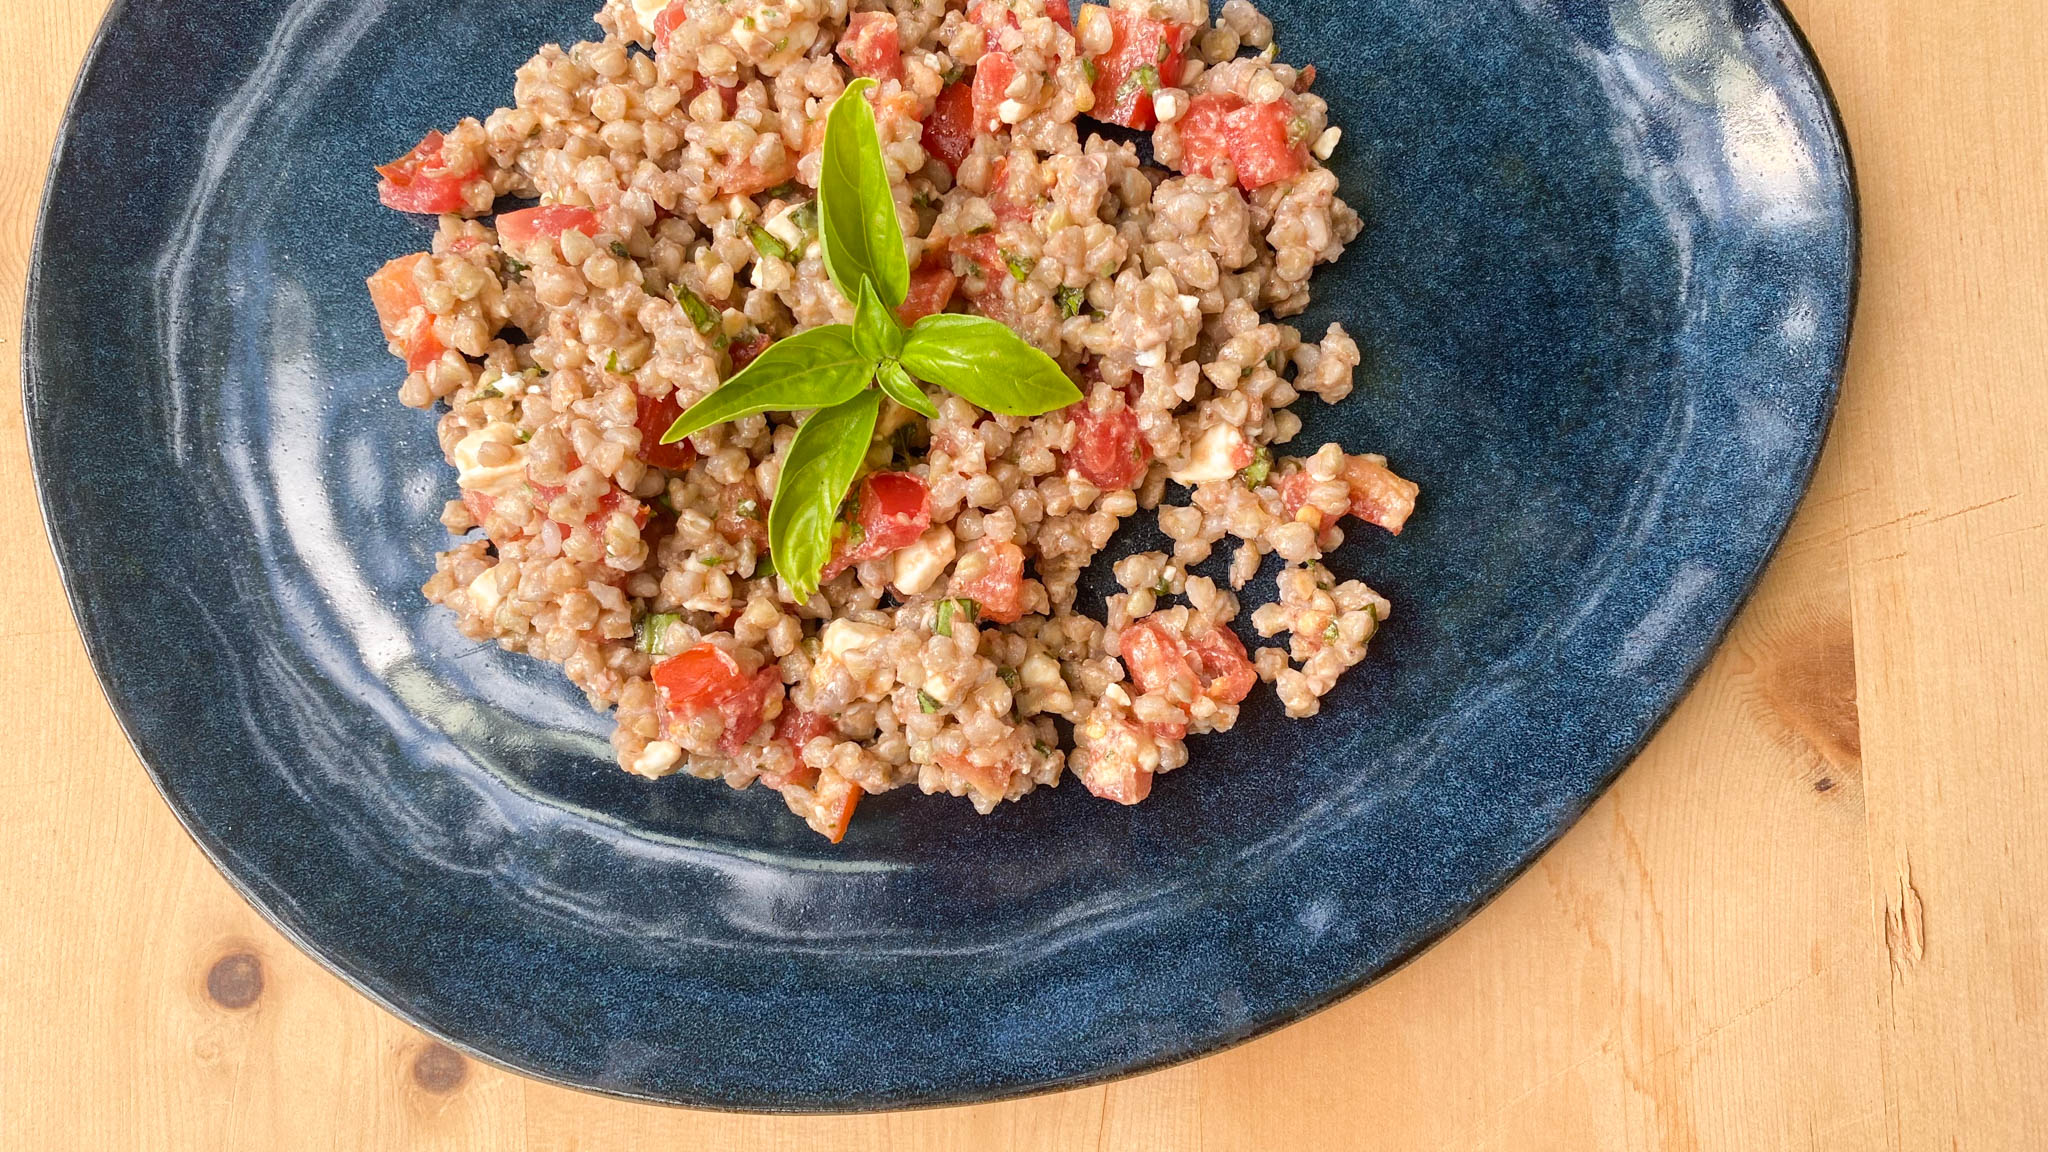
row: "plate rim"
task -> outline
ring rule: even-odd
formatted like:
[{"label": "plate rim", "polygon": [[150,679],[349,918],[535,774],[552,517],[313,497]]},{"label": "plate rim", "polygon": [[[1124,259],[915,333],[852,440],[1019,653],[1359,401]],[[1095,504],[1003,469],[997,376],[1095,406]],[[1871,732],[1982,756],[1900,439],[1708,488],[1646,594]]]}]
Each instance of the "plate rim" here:
[{"label": "plate rim", "polygon": [[419,1018],[354,974],[270,907],[226,862],[222,848],[203,832],[139,742],[130,712],[112,690],[103,664],[111,655],[84,625],[75,560],[63,547],[52,514],[47,473],[37,420],[42,374],[36,369],[40,296],[58,174],[78,119],[84,90],[112,33],[134,5],[133,0],[111,0],[78,66],[51,146],[24,281],[21,341],[21,410],[38,515],[58,570],[63,595],[96,685],[129,748],[183,831],[242,900],[299,952],[407,1026],[485,1065],[555,1086],[617,1100],[683,1109],[747,1115],[866,1115],[1011,1101],[1105,1084],[1203,1059],[1301,1022],[1361,993],[1409,967],[1489,907],[1555,846],[1611,788],[1667,723],[1694,688],[1752,598],[1807,498],[1836,417],[1860,313],[1864,250],[1862,193],[1856,161],[1839,99],[1816,49],[1784,0],[1761,0],[1762,7],[1788,32],[1798,63],[1813,79],[1828,140],[1841,160],[1846,274],[1841,346],[1830,366],[1811,450],[1789,489],[1797,494],[1693,664],[1679,678],[1669,704],[1528,850],[1475,899],[1395,951],[1378,970],[1292,1004],[1286,1011],[1186,1047],[1073,1075],[990,1089],[943,1090],[903,1099],[816,1102],[788,1100],[754,1104],[702,1098],[688,1099],[577,1080],[512,1056],[486,1051]]}]

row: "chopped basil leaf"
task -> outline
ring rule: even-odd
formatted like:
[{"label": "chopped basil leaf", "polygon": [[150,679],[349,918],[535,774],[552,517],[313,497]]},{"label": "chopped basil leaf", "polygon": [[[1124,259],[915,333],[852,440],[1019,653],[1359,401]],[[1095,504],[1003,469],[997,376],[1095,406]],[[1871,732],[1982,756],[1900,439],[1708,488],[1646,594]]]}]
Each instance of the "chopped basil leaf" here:
[{"label": "chopped basil leaf", "polygon": [[676,300],[699,332],[708,335],[719,325],[718,312],[684,284],[675,284],[671,290]]},{"label": "chopped basil leaf", "polygon": [[1099,73],[1098,66],[1093,58],[1084,58],[1082,62],[1085,75],[1091,86],[1098,81]]},{"label": "chopped basil leaf", "polygon": [[1022,688],[1021,677],[1017,669],[1009,666],[1003,666],[998,669],[1000,677],[1013,693],[1020,692]]},{"label": "chopped basil leaf", "polygon": [[953,635],[952,622],[956,617],[968,623],[975,623],[978,619],[978,602],[972,599],[960,598],[947,598],[939,601],[936,605],[934,631],[937,635],[949,638]]},{"label": "chopped basil leaf", "polygon": [[1028,280],[1035,266],[1035,262],[1022,254],[1004,251],[1002,257],[1012,277],[1020,282]]},{"label": "chopped basil leaf", "polygon": [[624,260],[631,260],[632,256],[630,251],[624,243],[620,241],[614,241],[610,246],[610,250],[613,255],[619,259]]},{"label": "chopped basil leaf", "polygon": [[740,501],[735,508],[735,513],[742,518],[750,520],[760,520],[759,504],[757,500],[750,498]]},{"label": "chopped basil leaf", "polygon": [[786,244],[760,225],[750,225],[748,234],[754,249],[763,257],[788,261],[791,254]]},{"label": "chopped basil leaf", "polygon": [[1328,642],[1335,642],[1339,640],[1340,636],[1339,628],[1336,621],[1333,619],[1324,631],[1323,636],[1324,640]]},{"label": "chopped basil leaf", "polygon": [[616,350],[609,352],[605,367],[606,372],[612,374],[620,374],[620,366],[618,354]]},{"label": "chopped basil leaf", "polygon": [[670,628],[681,621],[681,616],[676,614],[651,614],[641,619],[636,636],[636,646],[641,652],[659,656],[670,655],[666,641]]},{"label": "chopped basil leaf", "polygon": [[1086,302],[1085,291],[1078,287],[1061,287],[1056,294],[1062,315],[1067,318],[1072,318],[1080,314]]},{"label": "chopped basil leaf", "polygon": [[477,398],[482,399],[489,399],[500,398],[505,394],[494,385],[485,385],[477,394]]},{"label": "chopped basil leaf", "polygon": [[530,269],[531,265],[517,259],[506,253],[503,257],[503,262],[506,274],[515,278],[520,276]]},{"label": "chopped basil leaf", "polygon": [[1157,68],[1152,65],[1145,65],[1133,71],[1119,86],[1115,94],[1115,102],[1120,103],[1140,91],[1149,93],[1159,88],[1159,76]]},{"label": "chopped basil leaf", "polygon": [[940,711],[943,706],[941,702],[923,690],[918,690],[918,699],[921,711],[925,714],[934,714]]},{"label": "chopped basil leaf", "polygon": [[1240,475],[1247,488],[1255,489],[1265,482],[1270,475],[1273,463],[1272,453],[1268,446],[1261,445],[1256,451],[1253,462],[1241,471]]}]

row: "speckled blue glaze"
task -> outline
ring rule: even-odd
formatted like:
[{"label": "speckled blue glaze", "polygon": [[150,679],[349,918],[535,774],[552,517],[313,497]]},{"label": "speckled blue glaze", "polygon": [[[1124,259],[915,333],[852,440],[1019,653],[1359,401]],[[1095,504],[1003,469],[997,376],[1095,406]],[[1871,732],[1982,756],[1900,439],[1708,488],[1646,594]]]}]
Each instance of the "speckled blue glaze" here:
[{"label": "speckled blue glaze", "polygon": [[1758,0],[1272,2],[1288,60],[1315,63],[1345,137],[1334,163],[1369,230],[1320,281],[1305,331],[1342,318],[1369,352],[1355,397],[1334,410],[1306,400],[1304,441],[1383,451],[1426,492],[1407,536],[1357,531],[1332,566],[1368,579],[1397,605],[1372,654],[1310,723],[1285,722],[1267,692],[1136,810],[1094,801],[1071,783],[978,820],[963,801],[901,793],[867,802],[843,847],[814,838],[771,793],[629,778],[611,767],[597,718],[553,668],[466,642],[416,592],[443,540],[434,515],[453,489],[427,416],[402,409],[361,280],[387,257],[425,245],[426,225],[376,208],[367,166],[403,152],[426,128],[509,101],[512,70],[537,42],[588,35],[590,0],[164,0],[116,5],[82,80],[57,158],[33,271],[27,330],[27,420],[50,529],[106,693],[171,806],[230,879],[293,939],[382,1004],[470,1051],[536,1075],[609,1093],[725,1108],[858,1109],[983,1099],[1112,1076],[1212,1050],[1309,1013],[1385,972],[1467,917],[1579,815],[1675,703],[1752,585],[1801,494],[1830,414],[1852,306],[1857,237],[1849,162],[1822,83],[1782,10]]}]

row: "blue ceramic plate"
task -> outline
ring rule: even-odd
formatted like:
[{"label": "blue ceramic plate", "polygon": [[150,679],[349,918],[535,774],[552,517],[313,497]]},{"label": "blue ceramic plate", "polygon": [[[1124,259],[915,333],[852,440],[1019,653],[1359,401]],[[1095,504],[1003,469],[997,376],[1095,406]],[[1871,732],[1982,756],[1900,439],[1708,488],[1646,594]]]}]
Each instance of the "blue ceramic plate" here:
[{"label": "blue ceramic plate", "polygon": [[468,643],[417,592],[444,537],[434,517],[453,489],[428,416],[404,409],[362,283],[384,259],[425,246],[424,225],[376,206],[368,166],[403,152],[426,129],[509,101],[512,71],[540,42],[588,37],[593,0],[158,0],[115,5],[78,88],[49,184],[28,304],[26,413],[43,500],[80,626],[112,704],[169,803],[225,874],[294,940],[381,1004],[475,1054],[547,1079],[620,1095],[716,1107],[830,1111],[977,1100],[1096,1080],[1206,1053],[1310,1013],[1389,970],[1469,916],[1580,814],[1670,710],[1747,594],[1800,497],[1831,412],[1852,304],[1857,237],[1850,169],[1823,83],[1783,11],[1761,0],[1361,0],[1272,4],[1287,59],[1315,65],[1345,139],[1333,162],[1369,230],[1320,280],[1305,331],[1341,317],[1368,349],[1357,394],[1334,410],[1306,401],[1304,441],[1386,452],[1426,493],[1406,536],[1359,531],[1334,562],[1392,597],[1396,616],[1313,722],[1286,722],[1268,692],[1135,810],[1098,802],[1071,784],[978,819],[964,801],[899,792],[870,802],[838,848],[809,833],[772,793],[627,777],[610,764],[605,727],[552,667]]}]

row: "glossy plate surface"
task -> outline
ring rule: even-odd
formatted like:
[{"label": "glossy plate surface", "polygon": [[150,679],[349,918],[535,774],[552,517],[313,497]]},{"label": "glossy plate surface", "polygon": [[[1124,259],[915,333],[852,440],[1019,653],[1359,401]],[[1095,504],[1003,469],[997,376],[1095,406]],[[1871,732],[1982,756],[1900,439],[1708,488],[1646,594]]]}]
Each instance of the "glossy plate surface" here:
[{"label": "glossy plate surface", "polygon": [[1333,162],[1369,230],[1318,283],[1304,332],[1341,318],[1368,350],[1355,396],[1334,410],[1305,399],[1303,443],[1385,452],[1426,494],[1406,536],[1358,530],[1331,564],[1391,596],[1397,614],[1314,722],[1287,722],[1263,689],[1233,734],[1195,741],[1193,761],[1133,810],[1093,800],[1072,782],[978,820],[963,801],[901,792],[866,802],[844,846],[816,839],[768,792],[629,778],[610,765],[605,728],[554,668],[467,642],[417,593],[444,538],[434,518],[454,488],[427,416],[404,409],[361,282],[387,257],[425,247],[426,225],[377,208],[369,166],[404,152],[426,129],[509,102],[513,69],[542,41],[591,37],[590,0],[162,0],[116,4],[79,88],[54,168],[27,309],[27,421],[46,511],[84,636],[114,707],[172,807],[233,882],[299,943],[384,1005],[473,1052],[540,1076],[607,1092],[724,1108],[847,1109],[972,1100],[1080,1082],[1202,1053],[1304,1015],[1383,973],[1471,914],[1579,814],[1673,705],[1742,601],[1801,495],[1831,410],[1852,306],[1856,234],[1848,161],[1822,84],[1782,11],[1758,0],[1273,2],[1285,60],[1315,64],[1344,138]]}]

